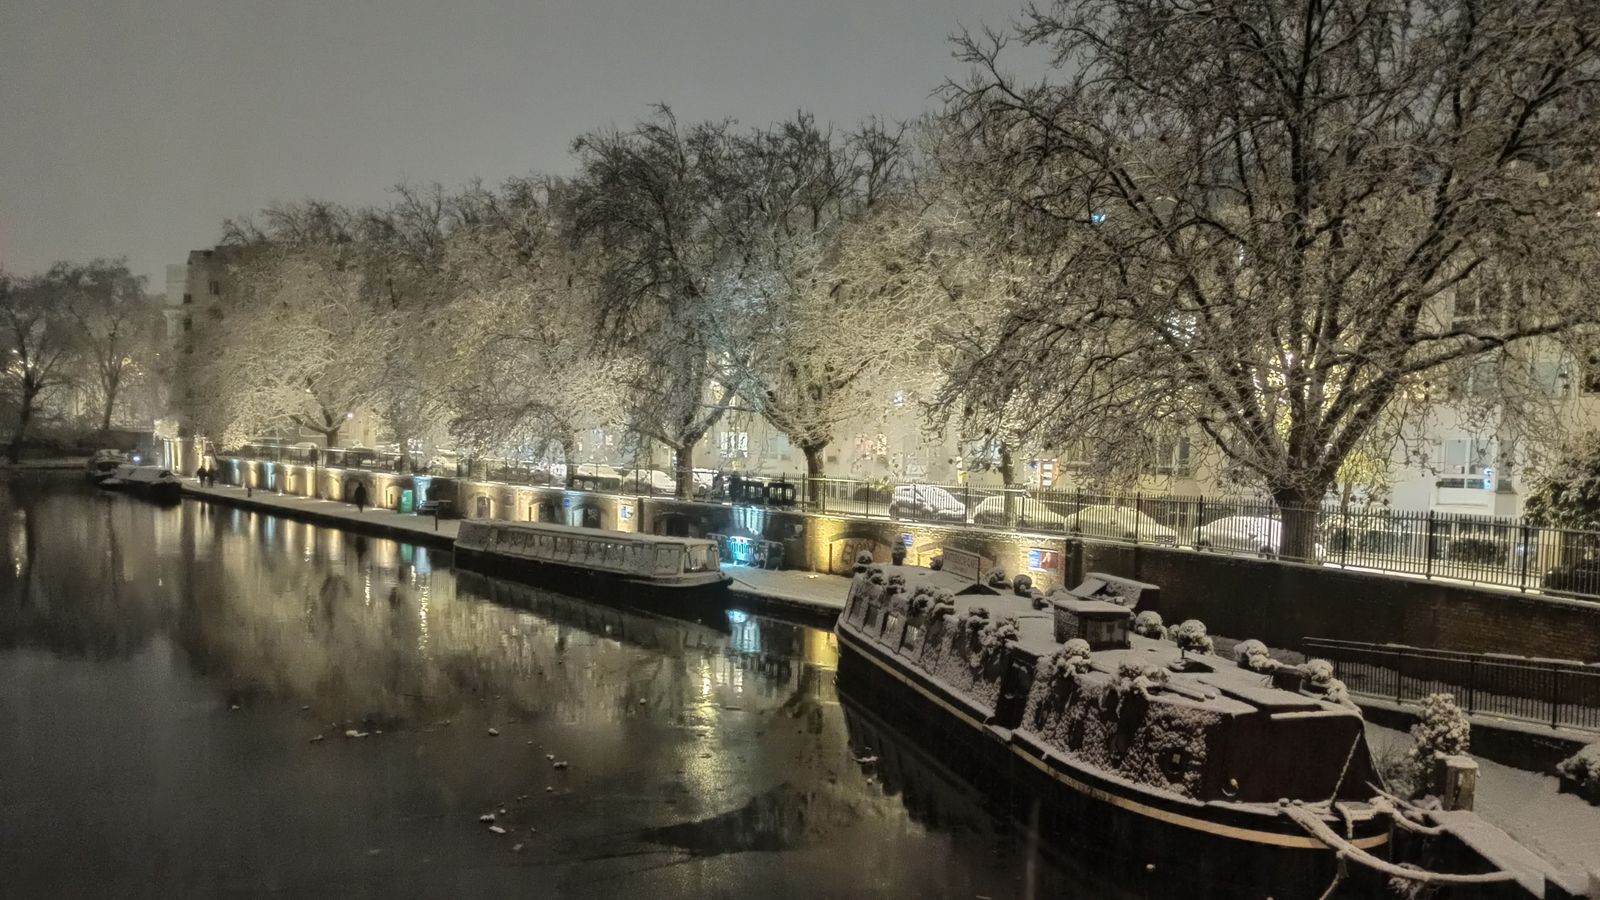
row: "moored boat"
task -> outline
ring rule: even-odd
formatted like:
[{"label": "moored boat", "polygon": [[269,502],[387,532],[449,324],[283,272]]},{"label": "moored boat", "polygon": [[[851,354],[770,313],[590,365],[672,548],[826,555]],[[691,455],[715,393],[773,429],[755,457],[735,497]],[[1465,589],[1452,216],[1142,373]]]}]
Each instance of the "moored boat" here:
[{"label": "moored boat", "polygon": [[660,604],[673,608],[685,605],[722,603],[729,578],[721,572],[719,548],[714,541],[609,531],[546,523],[519,523],[477,519],[462,521],[454,547],[459,560],[469,566],[511,576],[562,592],[599,599]]},{"label": "moored boat", "polygon": [[[1438,828],[1425,848],[1408,828],[1373,768],[1360,712],[1332,685],[1315,683],[1307,669],[1214,657],[1203,639],[1181,643],[1130,633],[1140,585],[1129,591],[1102,578],[1046,598],[1022,588],[996,596],[956,593],[926,569],[873,565],[863,559],[835,629],[840,647],[840,691],[915,734],[996,796],[1009,797],[1033,826],[1062,845],[1115,860],[1135,871],[1178,868],[1191,896],[1317,897],[1381,888],[1386,878],[1404,870],[1461,895],[1523,895],[1506,868],[1469,854]],[[1456,873],[1398,869],[1397,856],[1409,863],[1445,860]]]},{"label": "moored boat", "polygon": [[98,482],[100,487],[130,493],[148,500],[159,502],[176,502],[181,499],[182,488],[179,480],[171,471],[159,466],[136,465],[131,463],[118,466],[110,476]]},{"label": "moored boat", "polygon": [[111,450],[99,450],[85,462],[85,477],[90,483],[98,484],[108,478],[113,477],[117,468],[122,465],[127,464],[128,460],[124,454],[119,451]]}]

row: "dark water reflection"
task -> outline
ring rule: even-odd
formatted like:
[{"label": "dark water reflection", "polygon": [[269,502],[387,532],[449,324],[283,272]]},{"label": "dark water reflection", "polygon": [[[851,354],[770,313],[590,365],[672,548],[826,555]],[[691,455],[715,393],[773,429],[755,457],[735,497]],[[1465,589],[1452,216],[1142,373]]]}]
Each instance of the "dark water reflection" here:
[{"label": "dark water reflection", "polygon": [[[452,569],[449,554],[193,502],[170,510],[100,493],[70,477],[12,476],[0,485],[0,896],[603,896],[626,890],[649,896],[1104,896],[1103,887],[1035,849],[962,784],[859,711],[847,718],[834,686],[835,645],[831,634],[733,610],[713,621],[687,622],[592,604]],[[508,834],[491,834],[477,817],[491,811]]]}]

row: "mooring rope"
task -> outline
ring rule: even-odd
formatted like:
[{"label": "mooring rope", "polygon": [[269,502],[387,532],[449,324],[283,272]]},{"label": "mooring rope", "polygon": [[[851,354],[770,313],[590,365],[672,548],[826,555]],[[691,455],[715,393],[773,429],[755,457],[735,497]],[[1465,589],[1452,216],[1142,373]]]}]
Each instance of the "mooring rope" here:
[{"label": "mooring rope", "polygon": [[1508,882],[1516,878],[1512,872],[1501,870],[1484,873],[1466,874],[1442,873],[1400,866],[1376,857],[1341,837],[1324,823],[1319,816],[1298,804],[1279,807],[1282,812],[1330,848],[1336,850],[1340,858],[1351,860],[1389,876],[1429,884],[1476,884]]}]

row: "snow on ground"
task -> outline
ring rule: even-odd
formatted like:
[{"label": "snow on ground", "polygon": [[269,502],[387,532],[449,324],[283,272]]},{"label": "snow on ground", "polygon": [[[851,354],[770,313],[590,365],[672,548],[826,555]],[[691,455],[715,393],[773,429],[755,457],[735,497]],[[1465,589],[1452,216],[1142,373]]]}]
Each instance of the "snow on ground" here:
[{"label": "snow on ground", "polygon": [[[1600,807],[1592,806],[1576,796],[1558,792],[1559,781],[1555,776],[1520,770],[1474,756],[1480,766],[1476,797],[1477,813],[1559,868],[1585,872],[1600,872]],[[1382,756],[1385,748],[1406,749],[1412,744],[1409,734],[1369,723],[1366,733],[1375,758]]]}]

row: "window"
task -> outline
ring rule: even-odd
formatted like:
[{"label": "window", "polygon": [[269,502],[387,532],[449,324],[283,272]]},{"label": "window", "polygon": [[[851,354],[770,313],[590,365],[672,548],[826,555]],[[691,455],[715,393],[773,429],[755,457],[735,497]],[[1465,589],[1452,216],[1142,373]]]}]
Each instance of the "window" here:
[{"label": "window", "polygon": [[784,460],[790,459],[792,445],[787,435],[776,431],[768,431],[766,435],[766,442],[765,453],[769,456]]},{"label": "window", "polygon": [[186,315],[183,320],[183,331],[187,333],[192,331],[192,319]]},{"label": "window", "polygon": [[220,282],[216,280],[210,280],[208,286],[209,293],[214,296],[220,295]]},{"label": "window", "polygon": [[1471,438],[1441,440],[1438,473],[1452,475],[1480,474],[1484,468],[1493,465],[1494,451],[1492,439]]},{"label": "window", "polygon": [[1190,460],[1191,446],[1188,437],[1176,437],[1162,440],[1158,445],[1155,461],[1155,471],[1159,474],[1180,477],[1187,477],[1191,470]]},{"label": "window", "polygon": [[723,431],[718,433],[718,446],[721,457],[725,459],[746,458],[749,452],[749,434],[745,431]]},{"label": "window", "polygon": [[183,304],[191,304],[193,297],[192,293],[187,292],[183,294],[182,300]]},{"label": "window", "polygon": [[1500,325],[1504,312],[1508,307],[1508,291],[1499,280],[1491,276],[1481,276],[1468,283],[1460,284],[1456,290],[1452,324],[1457,328],[1477,326],[1494,327]]}]

